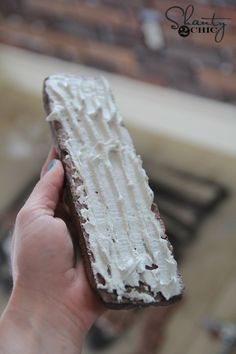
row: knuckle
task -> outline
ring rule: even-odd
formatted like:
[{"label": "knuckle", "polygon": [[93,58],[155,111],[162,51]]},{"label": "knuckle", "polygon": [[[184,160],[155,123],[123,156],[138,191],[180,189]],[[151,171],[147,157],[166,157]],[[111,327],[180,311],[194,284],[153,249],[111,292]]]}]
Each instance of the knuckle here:
[{"label": "knuckle", "polygon": [[18,213],[16,220],[16,222],[20,224],[24,224],[30,221],[30,220],[32,216],[32,211],[31,209],[27,207],[23,207]]},{"label": "knuckle", "polygon": [[68,230],[67,231],[67,226],[65,222],[63,222],[65,221],[59,218],[55,219],[57,220],[57,225],[59,229],[63,232],[67,232]]}]

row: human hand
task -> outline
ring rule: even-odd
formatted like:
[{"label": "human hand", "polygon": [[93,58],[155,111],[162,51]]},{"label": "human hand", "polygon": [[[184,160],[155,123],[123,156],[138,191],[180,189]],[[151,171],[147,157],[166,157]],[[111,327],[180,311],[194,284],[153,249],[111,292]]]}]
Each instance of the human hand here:
[{"label": "human hand", "polygon": [[[27,342],[23,339],[27,344],[24,348],[24,353],[78,353],[81,349],[82,342],[89,328],[100,314],[105,310],[100,300],[90,287],[82,263],[74,265],[74,254],[73,245],[65,223],[62,219],[55,217],[55,210],[59,200],[64,180],[64,172],[61,162],[56,159],[56,151],[52,149],[42,169],[41,178],[18,215],[16,221],[12,245],[12,259],[13,291],[8,305],[2,317],[0,324],[0,336],[4,332],[5,337],[9,331],[9,326],[15,330],[21,329],[24,333],[31,329],[32,333]],[[15,346],[14,354],[23,352],[22,342],[19,347]],[[23,334],[19,336],[19,343]],[[6,344],[7,351],[10,345]],[[41,348],[36,343],[40,342]],[[48,166],[52,168],[47,171]]]}]

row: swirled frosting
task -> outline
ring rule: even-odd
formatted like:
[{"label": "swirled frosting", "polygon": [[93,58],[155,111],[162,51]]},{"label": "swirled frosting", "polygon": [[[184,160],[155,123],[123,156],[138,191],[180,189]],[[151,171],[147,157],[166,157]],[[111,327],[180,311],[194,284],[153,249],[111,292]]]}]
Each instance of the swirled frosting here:
[{"label": "swirled frosting", "polygon": [[[182,282],[177,269],[177,265],[164,234],[160,222],[151,210],[153,199],[153,193],[148,184],[148,178],[143,168],[141,159],[136,153],[130,136],[122,121],[122,116],[117,108],[107,81],[102,77],[92,78],[88,77],[64,75],[52,75],[46,81],[45,89],[50,101],[51,114],[47,117],[47,121],[59,120],[67,137],[66,142],[67,153],[75,167],[72,180],[78,177],[83,183],[76,188],[76,195],[80,204],[80,213],[83,217],[83,227],[89,237],[89,245],[93,258],[91,265],[98,288],[105,289],[110,293],[116,292],[118,301],[122,302],[123,296],[132,300],[142,301],[148,303],[156,302],[155,296],[160,292],[167,300],[176,295],[180,294],[182,290]],[[138,288],[142,283],[142,291]]]}]

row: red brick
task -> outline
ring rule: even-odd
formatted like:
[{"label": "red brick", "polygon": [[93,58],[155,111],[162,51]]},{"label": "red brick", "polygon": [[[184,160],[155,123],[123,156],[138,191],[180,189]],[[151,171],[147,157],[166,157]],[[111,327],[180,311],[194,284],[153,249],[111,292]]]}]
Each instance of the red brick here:
[{"label": "red brick", "polygon": [[[143,0],[134,0],[130,1],[120,0],[100,0],[99,2],[100,4],[104,4],[114,8],[118,8],[125,9],[129,8],[133,9],[133,10],[142,8],[144,6],[143,4]],[[82,0],[78,0],[80,1]]]},{"label": "red brick", "polygon": [[29,10],[39,15],[53,16],[55,19],[59,18],[64,20],[69,19],[67,20],[73,19],[91,25],[105,26],[110,25],[115,28],[127,28],[131,31],[136,31],[139,27],[137,19],[132,14],[118,9],[116,10],[103,5],[95,6],[97,5],[92,6],[88,4],[80,2],[71,3],[67,2],[55,1],[55,0],[50,2],[47,0],[25,0],[25,7]]},{"label": "red brick", "polygon": [[176,41],[169,39],[166,44],[165,55],[175,60],[180,60],[187,61],[190,65],[197,66],[199,65],[218,66],[222,63],[222,57],[227,62],[231,61],[231,56],[226,53],[224,54],[220,48],[215,47],[198,45],[194,43],[184,42],[186,41],[181,41],[176,42]]},{"label": "red brick", "polygon": [[92,40],[85,40],[62,33],[50,30],[46,30],[38,32],[28,24],[23,24],[17,27],[2,23],[0,25],[0,40],[17,45],[17,42],[21,43],[25,43],[25,46],[30,48],[40,42],[43,49],[44,46],[49,53],[61,51],[62,52],[74,52],[82,61],[89,58],[93,58],[115,66],[124,73],[128,74],[129,72],[136,71],[138,66],[135,55],[132,50],[126,49]]},{"label": "red brick", "polygon": [[224,18],[230,18],[229,22],[233,25],[236,26],[236,6],[232,7],[234,6],[228,6],[226,7],[222,7],[221,13]]},{"label": "red brick", "polygon": [[196,1],[191,1],[191,3],[185,0],[178,0],[180,1],[172,0],[154,0],[153,3],[154,8],[155,8],[160,11],[163,15],[165,15],[165,11],[169,8],[173,6],[178,6],[183,8],[184,9],[189,5],[193,5],[194,7],[194,11],[193,18],[205,17],[206,16],[210,15],[210,16],[215,12],[221,9],[220,7],[212,6],[204,4],[200,4],[195,0]]},{"label": "red brick", "polygon": [[221,91],[227,93],[231,93],[236,94],[236,73],[226,74],[222,72],[219,70],[207,67],[203,67],[198,70],[198,77],[202,85],[206,86],[210,89]]}]

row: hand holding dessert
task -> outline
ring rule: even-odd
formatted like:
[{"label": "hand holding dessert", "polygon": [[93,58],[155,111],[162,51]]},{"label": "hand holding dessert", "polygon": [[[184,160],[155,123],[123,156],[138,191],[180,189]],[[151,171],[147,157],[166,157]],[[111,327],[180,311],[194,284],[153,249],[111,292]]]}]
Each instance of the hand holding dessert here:
[{"label": "hand holding dessert", "polygon": [[98,297],[94,294],[89,285],[82,264],[74,265],[74,252],[72,242],[64,220],[55,217],[55,211],[63,185],[64,173],[61,162],[55,158],[57,157],[54,149],[52,149],[42,170],[41,177],[29,198],[17,216],[12,245],[12,257],[13,291],[5,311],[0,319],[0,353],[58,353],[77,354],[81,349],[84,338],[88,330],[97,317],[105,310]]}]

